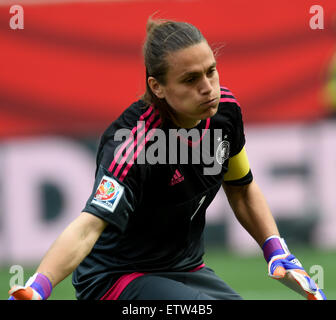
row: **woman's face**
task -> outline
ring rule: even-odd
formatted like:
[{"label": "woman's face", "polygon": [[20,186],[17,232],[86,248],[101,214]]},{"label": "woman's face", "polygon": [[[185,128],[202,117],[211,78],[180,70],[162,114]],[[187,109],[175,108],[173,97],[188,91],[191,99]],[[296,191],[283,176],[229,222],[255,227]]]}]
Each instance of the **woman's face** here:
[{"label": "woman's face", "polygon": [[148,80],[153,92],[160,98],[165,98],[167,102],[176,113],[177,125],[186,128],[190,128],[196,126],[200,120],[213,116],[217,111],[220,98],[220,91],[219,76],[216,67],[216,62],[212,50],[205,41],[184,49],[171,53],[167,57],[167,62],[169,67],[166,76],[166,82],[164,85],[157,83],[154,78]]}]

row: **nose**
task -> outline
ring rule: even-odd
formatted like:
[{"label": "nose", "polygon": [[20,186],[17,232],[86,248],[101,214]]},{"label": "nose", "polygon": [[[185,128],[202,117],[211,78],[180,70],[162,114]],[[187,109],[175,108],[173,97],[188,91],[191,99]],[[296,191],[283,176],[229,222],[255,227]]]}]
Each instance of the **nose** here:
[{"label": "nose", "polygon": [[200,83],[200,87],[199,88],[200,94],[205,95],[206,95],[210,94],[212,90],[212,86],[209,78],[207,77],[205,75]]}]

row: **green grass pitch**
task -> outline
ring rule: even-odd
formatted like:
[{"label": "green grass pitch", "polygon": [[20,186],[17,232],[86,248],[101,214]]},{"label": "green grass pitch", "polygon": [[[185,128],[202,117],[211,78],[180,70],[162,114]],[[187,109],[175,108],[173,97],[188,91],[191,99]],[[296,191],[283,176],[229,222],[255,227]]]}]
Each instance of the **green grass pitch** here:
[{"label": "green grass pitch", "polygon": [[[227,252],[227,250],[218,248],[216,249],[212,248],[207,250],[205,257],[205,261],[208,266],[215,270],[217,274],[246,300],[281,300],[304,299],[278,282],[272,279],[267,276],[267,266],[261,254],[254,256],[243,256]],[[291,250],[302,263],[308,273],[310,268],[314,265],[322,266],[323,276],[324,292],[329,300],[336,300],[336,251],[320,251],[316,249],[300,248]],[[70,300],[75,299],[75,294],[71,282],[71,276],[69,276],[54,289],[52,294],[49,300]],[[12,275],[9,272],[9,267],[0,267],[0,299],[5,300],[8,298],[9,280]],[[24,276],[25,282],[35,271],[35,267],[24,267]]]}]

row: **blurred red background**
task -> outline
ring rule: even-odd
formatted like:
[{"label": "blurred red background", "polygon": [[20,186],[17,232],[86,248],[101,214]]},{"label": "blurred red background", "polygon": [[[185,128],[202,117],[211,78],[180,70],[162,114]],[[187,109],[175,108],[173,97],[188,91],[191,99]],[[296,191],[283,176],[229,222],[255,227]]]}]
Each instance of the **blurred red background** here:
[{"label": "blurred red background", "polygon": [[330,115],[332,111],[325,95],[328,73],[336,47],[336,1],[324,0],[321,4],[324,10],[324,30],[312,30],[308,24],[313,15],[308,11],[315,1],[261,1],[228,1],[195,1],[138,1],[62,4],[23,4],[24,14],[24,30],[12,30],[9,26],[9,4],[0,6],[0,138],[8,137],[47,134],[59,134],[85,136],[94,136],[101,133],[109,123],[142,94],[145,86],[143,61],[141,52],[145,34],[145,28],[147,17],[158,10],[158,17],[187,21],[196,25],[214,48],[224,45],[218,58],[218,67],[222,84],[229,87],[241,102],[245,123],[296,122],[316,120]]}]

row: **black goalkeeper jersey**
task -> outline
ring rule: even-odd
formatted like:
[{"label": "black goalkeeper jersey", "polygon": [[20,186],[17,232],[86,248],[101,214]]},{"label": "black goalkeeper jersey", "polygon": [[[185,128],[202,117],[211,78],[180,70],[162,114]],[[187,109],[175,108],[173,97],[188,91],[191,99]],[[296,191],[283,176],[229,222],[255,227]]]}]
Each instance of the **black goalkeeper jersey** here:
[{"label": "black goalkeeper jersey", "polygon": [[[162,125],[159,113],[153,106],[146,106],[142,100],[135,102],[127,109],[107,129],[102,136],[97,155],[96,177],[92,193],[83,211],[93,214],[109,223],[89,254],[73,273],[73,282],[79,299],[99,299],[121,275],[134,272],[185,271],[193,269],[203,263],[202,259],[204,251],[203,234],[205,223],[205,212],[220,188],[228,168],[228,160],[239,153],[245,145],[245,139],[241,111],[238,103],[229,90],[222,87],[220,101],[217,113],[212,117],[201,121],[195,128],[189,129],[174,128],[169,121]],[[252,182],[252,175],[251,171],[242,179],[226,182],[234,184],[246,184]]]}]

